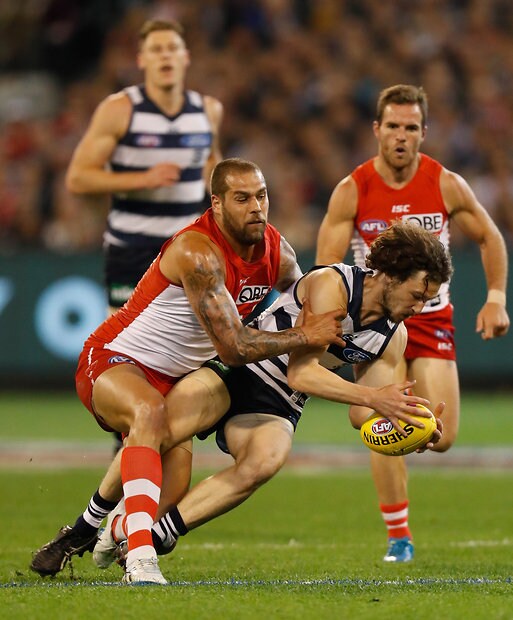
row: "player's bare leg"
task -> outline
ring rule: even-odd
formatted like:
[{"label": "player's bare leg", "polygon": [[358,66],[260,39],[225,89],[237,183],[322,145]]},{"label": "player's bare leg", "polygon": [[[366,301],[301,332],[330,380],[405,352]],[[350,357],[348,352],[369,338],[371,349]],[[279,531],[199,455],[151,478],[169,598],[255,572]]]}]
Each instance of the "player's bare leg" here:
[{"label": "player's bare leg", "polygon": [[[408,549],[412,536],[408,524],[409,506],[407,484],[407,471],[404,459],[399,457],[385,457],[372,452],[371,459],[372,471],[382,514],[388,529],[389,549],[384,559],[388,561],[408,561],[413,553],[413,547]],[[450,448],[457,436],[459,424],[460,402],[459,384],[456,363],[450,360],[430,358],[418,358],[408,363],[407,378],[416,381],[414,392],[430,401],[432,405],[441,402],[446,403],[441,418],[445,427],[441,440],[433,447],[434,451],[442,452]]]},{"label": "player's bare leg", "polygon": [[225,428],[227,444],[235,460],[233,465],[201,482],[191,489],[179,506],[181,516],[188,529],[194,528],[238,506],[280,470],[287,458],[292,444],[293,432],[291,423],[282,418],[265,414],[237,415],[229,421]]},{"label": "player's bare leg", "polygon": [[267,414],[246,414],[233,417],[225,426],[226,442],[235,460],[233,465],[202,481],[190,490],[183,500],[173,509],[155,524],[153,530],[155,547],[161,554],[169,552],[174,546],[178,537],[239,505],[279,471],[285,462],[291,449],[293,434],[292,424],[288,420]]},{"label": "player's bare leg", "polygon": [[[413,549],[412,536],[408,522],[408,477],[406,463],[403,457],[396,457],[381,455],[372,451],[370,455],[371,470],[377,493],[381,514],[387,528],[388,546],[387,551],[383,559],[387,562],[406,562],[413,559]],[[395,369],[395,379],[398,383],[407,379],[407,371],[406,362],[403,360]]]},{"label": "player's bare leg", "polygon": [[414,390],[416,394],[428,399],[433,407],[440,402],[445,402],[445,407],[440,417],[443,423],[443,435],[439,442],[433,447],[433,451],[443,452],[449,449],[455,442],[459,429],[460,407],[460,390],[456,361],[431,358],[417,358],[409,363],[408,377],[417,381]]},{"label": "player's bare leg", "polygon": [[157,520],[168,511],[170,507],[175,506],[180,502],[189,490],[191,478],[193,451],[192,453],[192,440],[187,440],[162,455],[163,483],[160,501],[156,519]]},{"label": "player's bare leg", "polygon": [[[178,441],[178,445],[166,451],[161,455],[162,469],[162,485],[159,506],[156,519],[160,518],[170,510],[174,509],[187,492],[190,485],[192,462],[192,437],[195,433],[210,427],[227,411],[230,401],[228,392],[224,383],[213,370],[202,368],[179,381],[166,397],[166,407],[168,412],[169,442],[173,444]],[[105,529],[101,534],[94,549],[93,558],[98,567],[103,568],[110,566],[117,556],[118,543],[125,538],[126,524],[126,515],[121,502],[108,518]]]}]

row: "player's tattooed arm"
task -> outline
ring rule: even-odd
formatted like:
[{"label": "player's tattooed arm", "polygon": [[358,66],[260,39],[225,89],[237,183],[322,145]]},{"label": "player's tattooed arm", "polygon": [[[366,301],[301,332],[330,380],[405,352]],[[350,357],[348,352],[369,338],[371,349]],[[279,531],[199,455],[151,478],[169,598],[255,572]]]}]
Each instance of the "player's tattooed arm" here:
[{"label": "player's tattooed arm", "polygon": [[[276,333],[256,330],[246,327],[241,323],[235,303],[225,285],[225,271],[223,258],[212,248],[203,247],[201,252],[193,252],[184,261],[182,256],[181,282],[196,316],[211,339],[221,359],[229,365],[237,366],[286,353],[306,345],[321,346],[335,342],[340,343],[340,324],[333,312],[322,315],[311,314],[308,303],[304,309],[305,319],[302,326]],[[185,270],[182,265],[189,265]]]},{"label": "player's tattooed arm", "polygon": [[307,344],[307,335],[300,329],[288,330],[282,333],[262,332],[243,326],[238,315],[236,306],[224,283],[224,270],[215,257],[203,255],[193,270],[182,279],[185,291],[200,322],[211,339],[220,357],[225,363],[235,366],[241,365],[283,353],[296,347]]}]

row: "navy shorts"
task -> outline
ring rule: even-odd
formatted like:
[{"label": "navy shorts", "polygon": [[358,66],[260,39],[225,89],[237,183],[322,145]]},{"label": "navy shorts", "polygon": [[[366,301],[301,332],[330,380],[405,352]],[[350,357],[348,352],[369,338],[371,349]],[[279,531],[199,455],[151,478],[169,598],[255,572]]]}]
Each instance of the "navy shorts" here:
[{"label": "navy shorts", "polygon": [[229,393],[231,402],[229,410],[217,423],[207,430],[197,434],[198,439],[203,440],[215,432],[217,444],[222,451],[229,454],[224,431],[225,424],[232,417],[243,414],[262,413],[269,414],[284,418],[290,421],[295,429],[300,418],[301,414],[291,407],[289,403],[269,385],[245,366],[233,368],[226,366],[215,359],[207,361],[204,365],[214,371],[224,381]]},{"label": "navy shorts", "polygon": [[137,284],[160,251],[163,242],[159,240],[153,245],[145,245],[140,247],[108,245],[105,249],[105,283],[107,291],[109,306],[117,308],[122,307],[131,295]]}]

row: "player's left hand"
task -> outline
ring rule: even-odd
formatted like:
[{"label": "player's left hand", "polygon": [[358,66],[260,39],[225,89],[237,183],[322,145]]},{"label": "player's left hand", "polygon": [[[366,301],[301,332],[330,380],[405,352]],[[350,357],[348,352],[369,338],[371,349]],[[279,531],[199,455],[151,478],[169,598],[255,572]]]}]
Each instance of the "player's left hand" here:
[{"label": "player's left hand", "polygon": [[440,402],[435,409],[433,413],[435,417],[437,423],[437,427],[430,439],[425,445],[415,451],[421,453],[434,447],[436,443],[438,443],[442,437],[443,431],[443,423],[439,416],[441,415],[445,407],[445,402]]},{"label": "player's left hand", "polygon": [[476,333],[480,333],[483,340],[491,339],[503,336],[508,332],[510,324],[510,320],[505,307],[500,303],[487,302],[480,311],[477,316],[476,327]]}]

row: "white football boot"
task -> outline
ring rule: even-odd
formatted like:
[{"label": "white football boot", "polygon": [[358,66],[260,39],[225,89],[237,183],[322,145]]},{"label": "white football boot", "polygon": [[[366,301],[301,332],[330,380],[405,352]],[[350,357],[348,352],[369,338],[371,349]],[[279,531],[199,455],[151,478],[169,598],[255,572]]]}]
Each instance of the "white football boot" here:
[{"label": "white football boot", "polygon": [[109,567],[112,563],[118,559],[118,545],[120,541],[116,542],[113,536],[112,528],[112,524],[116,517],[123,515],[125,510],[124,503],[124,499],[122,499],[115,508],[108,516],[105,528],[101,531],[93,551],[93,562],[100,568],[105,569]]},{"label": "white football boot", "polygon": [[125,584],[142,585],[167,585],[168,583],[162,574],[159,567],[157,558],[139,558],[126,567],[122,582]]}]

